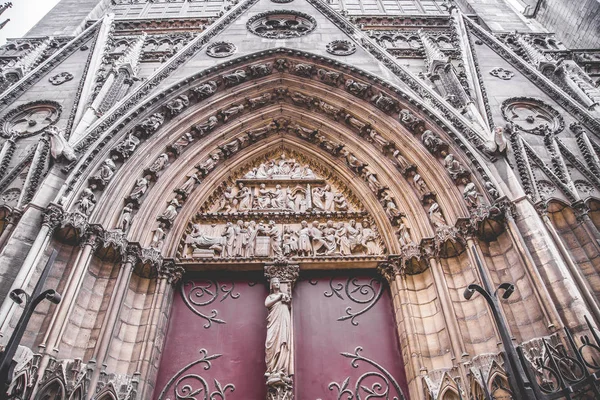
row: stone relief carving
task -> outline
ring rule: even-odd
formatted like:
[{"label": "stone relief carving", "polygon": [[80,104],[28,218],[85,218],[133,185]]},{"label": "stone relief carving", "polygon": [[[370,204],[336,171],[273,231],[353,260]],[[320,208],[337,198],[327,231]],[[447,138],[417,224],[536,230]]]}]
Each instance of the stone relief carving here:
[{"label": "stone relief carving", "polygon": [[111,150],[111,153],[117,157],[120,161],[124,161],[128,159],[133,153],[137,147],[140,143],[140,139],[131,133],[129,133],[126,137]]},{"label": "stone relief carving", "polygon": [[197,87],[194,88],[190,91],[199,99],[197,100],[202,100],[208,97],[209,97],[215,93],[217,89],[217,83],[214,81],[206,81],[208,82],[202,84]]},{"label": "stone relief carving", "polygon": [[291,385],[294,371],[292,354],[293,350],[292,333],[291,308],[291,296],[287,293],[282,292],[280,279],[276,277],[270,278],[270,293],[265,302],[265,306],[268,310],[267,321],[267,336],[265,346],[266,351],[265,360],[267,367],[265,375],[267,386],[274,387]]},{"label": "stone relief carving", "polygon": [[[189,106],[189,100],[188,96],[184,95],[180,95],[166,104],[166,108],[167,108],[171,116],[172,117],[181,113],[185,108]],[[161,122],[156,129],[160,126]]]},{"label": "stone relief carving", "polygon": [[209,56],[217,58],[222,58],[227,57],[233,54],[237,51],[237,47],[233,43],[226,41],[221,41],[219,42],[214,42],[208,46],[206,52]]},{"label": "stone relief carving", "polygon": [[229,87],[237,85],[243,82],[247,79],[247,75],[245,70],[243,69],[239,69],[235,71],[234,72],[222,75],[222,79],[226,87]]},{"label": "stone relief carving", "polygon": [[488,73],[493,76],[503,80],[509,80],[513,78],[515,74],[511,71],[505,69],[501,67],[497,67],[493,69]]},{"label": "stone relief carving", "polygon": [[69,81],[71,81],[74,77],[71,73],[67,72],[62,72],[49,78],[49,82],[53,85],[57,86]]},{"label": "stone relief carving", "polygon": [[113,157],[105,159],[97,171],[90,179],[90,183],[95,185],[102,190],[109,182],[112,178],[117,168],[114,161]]},{"label": "stone relief carving", "polygon": [[368,94],[371,89],[371,85],[356,81],[352,79],[347,79],[345,83],[345,87],[347,91],[358,97],[363,98]]},{"label": "stone relief carving", "polygon": [[248,30],[254,34],[265,38],[274,39],[279,39],[299,37],[303,36],[313,31],[316,26],[316,20],[311,16],[307,14],[295,11],[287,10],[274,10],[257,14],[249,19],[246,26]]},{"label": "stone relief carving", "polygon": [[59,160],[62,156],[66,160],[71,162],[77,160],[77,157],[73,148],[64,137],[64,132],[55,126],[50,126],[46,128],[45,133],[49,136],[51,148],[50,149],[51,156],[56,160]]},{"label": "stone relief carving", "polygon": [[348,40],[336,40],[327,44],[326,47],[327,52],[334,55],[343,56],[347,56],[352,54],[356,52],[356,45]]},{"label": "stone relief carving", "polygon": [[177,156],[181,154],[187,146],[189,146],[194,140],[194,139],[191,133],[187,132],[186,132],[179,138],[168,147],[169,151],[170,150]]},{"label": "stone relief carving", "polygon": [[133,204],[131,203],[127,203],[123,209],[119,218],[116,228],[124,232],[128,231],[131,224],[133,208]]},{"label": "stone relief carving", "polygon": [[135,132],[144,136],[148,137],[155,133],[165,121],[165,115],[162,113],[154,113],[149,117],[143,121],[143,122],[136,126]]},{"label": "stone relief carving", "polygon": [[90,215],[94,208],[96,203],[96,198],[93,192],[90,188],[86,188],[82,193],[79,199],[76,204],[76,209],[80,212],[86,216]]},{"label": "stone relief carving", "polygon": [[2,128],[1,133],[3,137],[8,138],[12,136],[25,137],[37,134],[41,132],[58,121],[62,111],[62,107],[57,102],[41,100],[22,105],[7,113],[0,121]]}]

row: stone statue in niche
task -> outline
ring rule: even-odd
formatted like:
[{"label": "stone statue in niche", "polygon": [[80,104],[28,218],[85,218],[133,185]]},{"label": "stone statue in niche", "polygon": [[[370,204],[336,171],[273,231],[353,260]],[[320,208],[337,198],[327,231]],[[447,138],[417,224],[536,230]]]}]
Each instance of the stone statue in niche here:
[{"label": "stone statue in niche", "polygon": [[367,183],[370,189],[373,193],[377,195],[383,190],[385,190],[385,188],[379,181],[377,175],[368,168],[370,167],[367,167],[363,169],[362,174],[363,177]]},{"label": "stone statue in niche", "polygon": [[245,81],[247,77],[246,73],[243,69],[239,69],[231,73],[223,75],[222,78],[225,85],[226,86],[234,86],[241,83]]},{"label": "stone statue in niche", "polygon": [[371,98],[371,102],[377,107],[382,110],[386,112],[390,112],[395,110],[398,104],[391,97],[387,96],[383,93],[379,93]]},{"label": "stone statue in niche", "polygon": [[303,106],[309,108],[313,105],[314,99],[313,97],[307,96],[301,93],[296,91],[297,92],[293,92],[290,96],[291,99],[295,104]]},{"label": "stone statue in niche", "polygon": [[293,360],[292,356],[293,346],[292,340],[291,299],[289,295],[281,291],[281,283],[278,277],[273,277],[270,281],[270,293],[265,301],[265,306],[268,310],[267,321],[267,336],[265,344],[265,360],[267,368],[265,373],[266,383],[269,386],[283,386],[291,384],[291,377],[293,374]]},{"label": "stone statue in niche", "polygon": [[139,144],[140,143],[140,139],[132,134],[134,133],[129,133],[113,150],[124,160],[128,159],[133,153]]},{"label": "stone statue in niche", "polygon": [[116,228],[126,233],[131,225],[132,214],[133,210],[133,204],[131,203],[127,203],[123,209],[117,223],[117,227]]},{"label": "stone statue in niche", "polygon": [[474,183],[473,182],[469,182],[465,187],[463,192],[463,196],[465,200],[469,206],[474,208],[478,206],[479,204],[479,195],[476,187]]},{"label": "stone statue in niche", "polygon": [[499,196],[500,195],[498,191],[491,181],[485,181],[485,188],[492,198],[497,199]]},{"label": "stone statue in niche", "polygon": [[421,139],[424,146],[428,149],[430,153],[435,154],[439,154],[443,156],[445,155],[445,151],[449,146],[435,133],[427,129],[422,135]]},{"label": "stone statue in niche", "polygon": [[164,114],[160,113],[155,113],[145,120],[139,125],[137,127],[138,130],[143,132],[147,136],[149,136],[157,131],[164,122],[165,118],[164,119]]},{"label": "stone statue in niche", "polygon": [[196,167],[202,174],[204,176],[208,175],[216,166],[220,158],[218,154],[214,153],[209,156],[209,158],[202,163]]},{"label": "stone statue in niche", "polygon": [[165,168],[168,162],[169,158],[167,154],[163,153],[159,155],[159,156],[154,162],[148,169],[149,172],[155,175],[156,175]]},{"label": "stone statue in niche", "polygon": [[149,176],[145,175],[147,176],[142,177],[137,180],[135,185],[129,197],[129,199],[140,202],[139,201],[143,195],[144,195],[148,188],[150,182],[149,181]]},{"label": "stone statue in niche", "polygon": [[346,162],[349,168],[355,172],[360,174],[362,171],[368,164],[361,161],[352,153],[346,150],[345,149],[342,153],[346,160]]},{"label": "stone statue in niche", "polygon": [[194,188],[196,183],[201,183],[201,180],[196,172],[191,175],[188,178],[180,188],[176,189],[176,192],[186,197],[192,192]]},{"label": "stone statue in niche", "polygon": [[318,110],[331,117],[336,121],[337,121],[339,116],[341,112],[341,110],[321,100],[317,100],[313,103]]},{"label": "stone statue in niche", "polygon": [[210,116],[205,122],[195,125],[193,129],[196,131],[200,138],[204,136],[215,128],[218,123],[218,120],[216,116]]},{"label": "stone statue in niche", "polygon": [[55,126],[52,125],[47,127],[45,131],[48,135],[50,139],[51,148],[50,150],[52,157],[57,161],[61,156],[68,161],[74,161],[78,159],[73,148],[64,137],[64,133],[59,129]]},{"label": "stone statue in niche", "polygon": [[272,70],[272,67],[270,63],[266,63],[262,64],[258,64],[249,66],[251,75],[255,78],[265,76],[271,74]]},{"label": "stone statue in niche", "polygon": [[325,83],[333,86],[337,86],[340,79],[342,79],[342,75],[339,73],[332,71],[328,71],[324,69],[320,69],[317,71],[317,75],[321,81]]},{"label": "stone statue in niche", "polygon": [[413,242],[410,236],[409,229],[406,225],[404,218],[402,218],[401,217],[399,226],[397,231],[396,232],[399,242],[403,247]]},{"label": "stone statue in niche", "polygon": [[112,158],[107,158],[109,159],[104,160],[102,164],[96,173],[92,178],[93,181],[101,184],[103,187],[106,186],[111,179],[114,174],[116,170],[116,166]]},{"label": "stone statue in niche", "polygon": [[266,93],[262,95],[252,98],[247,99],[247,102],[251,109],[254,109],[265,105],[269,103],[273,100],[273,95],[270,93]]},{"label": "stone statue in niche", "polygon": [[90,188],[86,188],[82,193],[78,201],[76,206],[78,211],[87,216],[89,216],[93,210],[95,206],[96,202],[96,198],[93,192]]},{"label": "stone statue in niche", "polygon": [[433,202],[428,210],[429,218],[432,224],[436,229],[439,228],[444,227],[447,225],[445,220],[441,212],[441,210],[438,203],[437,202]]},{"label": "stone statue in niche", "polygon": [[166,236],[165,228],[165,224],[161,222],[154,232],[150,246],[152,248],[157,249],[161,249],[164,243],[164,240]]},{"label": "stone statue in niche", "polygon": [[177,209],[180,205],[178,200],[177,198],[173,198],[169,203],[165,211],[163,212],[159,218],[159,220],[163,221],[168,223],[169,225],[173,223],[178,214]]},{"label": "stone statue in niche", "polygon": [[403,214],[398,208],[395,201],[388,192],[385,192],[382,197],[380,201],[384,208],[386,215],[390,221],[394,224],[402,218]]},{"label": "stone statue in niche", "polygon": [[221,150],[225,157],[229,157],[237,152],[243,148],[244,144],[248,141],[248,136],[243,135],[238,138],[234,139],[229,142],[217,147]]},{"label": "stone statue in niche", "polygon": [[313,73],[314,67],[310,64],[299,63],[292,66],[292,72],[293,72],[298,75],[306,77],[311,77]]},{"label": "stone statue in niche", "polygon": [[168,109],[171,116],[173,116],[177,115],[183,111],[189,104],[189,98],[185,95],[181,95],[166,104],[166,108]]},{"label": "stone statue in niche", "polygon": [[218,117],[224,122],[226,122],[237,115],[242,113],[244,110],[244,105],[240,104],[238,105],[233,105],[227,109],[221,110],[217,113]]},{"label": "stone statue in niche", "polygon": [[191,144],[194,140],[193,136],[188,132],[186,132],[172,144],[170,146],[170,150],[171,148],[176,155],[177,155],[181,154],[184,149]]},{"label": "stone statue in niche", "polygon": [[196,96],[200,100],[208,97],[215,93],[217,89],[217,83],[214,81],[209,81],[193,89],[192,90],[192,91]]},{"label": "stone statue in niche", "polygon": [[355,96],[363,98],[368,92],[369,91],[371,86],[367,84],[365,84],[355,81],[351,79],[347,79],[345,83],[345,87],[347,91],[355,95]]},{"label": "stone statue in niche", "polygon": [[445,167],[452,179],[456,180],[469,174],[466,170],[458,160],[456,160],[455,156],[450,153],[445,157],[444,162]]},{"label": "stone statue in niche", "polygon": [[382,147],[384,149],[391,147],[391,143],[378,133],[377,132],[376,130],[371,128],[366,128],[365,132],[367,136],[367,140]]},{"label": "stone statue in niche", "polygon": [[356,118],[352,115],[350,114],[346,114],[344,118],[346,122],[354,128],[359,132],[363,132],[368,125],[365,123]]},{"label": "stone statue in niche", "polygon": [[417,191],[421,196],[426,196],[430,194],[431,192],[428,186],[420,174],[416,173],[415,173],[413,177],[413,184]]},{"label": "stone statue in niche", "polygon": [[400,150],[394,150],[393,154],[392,155],[395,161],[396,166],[403,174],[409,169],[410,169],[411,165],[401,153]]},{"label": "stone statue in niche", "polygon": [[399,118],[401,123],[405,126],[414,134],[418,134],[422,133],[425,129],[425,124],[423,120],[415,116],[412,112],[407,109],[402,109],[399,114]]},{"label": "stone statue in niche", "polygon": [[315,137],[315,142],[323,149],[329,153],[335,156],[339,155],[340,151],[344,148],[343,144],[336,143],[328,139],[323,135],[317,134]]}]

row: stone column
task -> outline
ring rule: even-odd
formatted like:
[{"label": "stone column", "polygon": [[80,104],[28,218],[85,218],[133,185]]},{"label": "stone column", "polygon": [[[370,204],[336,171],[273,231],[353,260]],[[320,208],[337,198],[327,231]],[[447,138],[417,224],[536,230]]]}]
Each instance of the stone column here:
[{"label": "stone column", "polygon": [[[66,281],[62,300],[56,308],[42,342],[39,346],[39,350],[42,355],[38,369],[38,376],[36,384],[42,380],[51,357],[56,357],[59,351],[59,347],[64,331],[68,324],[70,316],[75,305],[77,297],[86,274],[87,269],[95,251],[99,244],[99,237],[97,232],[89,232],[80,245],[80,249]],[[33,393],[38,389],[34,387]]]},{"label": "stone column", "polygon": [[22,215],[21,211],[16,210],[12,210],[11,214],[8,218],[6,225],[0,237],[0,250],[3,248],[11,234],[15,226],[18,222]]},{"label": "stone column", "polygon": [[[44,213],[42,226],[25,259],[17,275],[10,288],[9,293],[13,290],[18,288],[26,290],[35,271],[35,268],[42,257],[54,230],[61,222],[63,217],[63,210],[58,206],[51,204]],[[0,335],[4,336],[8,336],[9,323],[14,312],[18,305],[7,296],[0,307]]]},{"label": "stone column", "polygon": [[265,359],[267,367],[266,377],[267,393],[266,400],[293,400],[294,390],[293,384],[294,366],[294,352],[292,293],[293,287],[299,275],[299,266],[290,264],[286,259],[278,259],[274,263],[265,265],[264,270],[265,276],[269,282],[270,293],[265,301],[265,305],[268,309],[267,326],[266,353]]},{"label": "stone column", "polygon": [[16,147],[15,138],[15,134],[5,141],[0,152],[0,179],[3,178],[8,168],[10,162],[14,153]]},{"label": "stone column", "polygon": [[157,365],[152,364],[159,360],[158,353],[162,352],[164,341],[163,335],[167,332],[160,332],[161,327],[166,330],[167,324],[161,324],[161,316],[168,315],[171,308],[173,295],[173,290],[185,271],[182,267],[176,266],[174,262],[171,260],[162,264],[159,272],[151,307],[142,342],[142,348],[137,365],[135,374],[140,375],[140,399],[150,398],[154,388],[158,370]]},{"label": "stone column", "polygon": [[128,288],[133,269],[139,258],[139,248],[131,244],[127,249],[125,258],[118,275],[102,326],[90,363],[93,369],[86,399],[90,400],[95,394],[96,389],[101,372],[105,366],[104,364],[106,360],[111,341],[118,319],[123,301]]},{"label": "stone column", "polygon": [[[407,378],[409,382],[409,390],[413,397],[424,392],[423,379],[420,379],[420,375],[428,373],[422,361],[422,352],[420,347],[418,338],[415,333],[414,319],[410,310],[410,300],[406,297],[407,284],[403,258],[395,258],[379,264],[378,269],[379,273],[388,281],[393,299],[394,315],[403,314],[404,329],[406,333],[406,344],[408,353],[405,358],[405,364],[407,368]],[[399,323],[396,319],[398,339],[401,340],[402,334]],[[399,343],[399,347],[402,348],[402,343]],[[406,306],[406,311],[401,307]]]}]

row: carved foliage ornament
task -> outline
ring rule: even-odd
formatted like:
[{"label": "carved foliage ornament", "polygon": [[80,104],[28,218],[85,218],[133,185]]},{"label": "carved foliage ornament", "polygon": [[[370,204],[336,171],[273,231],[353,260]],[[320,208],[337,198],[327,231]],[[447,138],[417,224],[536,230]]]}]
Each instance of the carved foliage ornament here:
[{"label": "carved foliage ornament", "polygon": [[326,49],[330,54],[342,56],[347,56],[352,54],[356,52],[356,48],[355,44],[347,40],[336,40],[327,44]]},{"label": "carved foliage ornament", "polygon": [[62,108],[58,102],[41,100],[25,104],[18,107],[6,114],[0,121],[2,128],[0,134],[6,138],[16,135],[23,137],[31,136],[42,132],[47,127],[57,122],[61,114]]},{"label": "carved foliage ornament", "polygon": [[237,50],[236,46],[232,43],[227,41],[222,41],[218,42],[214,42],[208,46],[206,52],[209,56],[217,58],[223,58],[234,54]]},{"label": "carved foliage ornament", "polygon": [[288,10],[274,10],[255,15],[247,22],[247,29],[251,32],[262,37],[272,39],[282,39],[300,37],[306,35],[314,30],[316,26],[316,20],[311,16],[307,14]]},{"label": "carved foliage ornament", "polygon": [[557,110],[539,99],[524,97],[516,97],[505,100],[502,105],[502,113],[505,120],[514,125],[516,128],[526,132],[538,135],[543,135],[547,132],[558,133],[564,129],[565,125],[564,120]]}]

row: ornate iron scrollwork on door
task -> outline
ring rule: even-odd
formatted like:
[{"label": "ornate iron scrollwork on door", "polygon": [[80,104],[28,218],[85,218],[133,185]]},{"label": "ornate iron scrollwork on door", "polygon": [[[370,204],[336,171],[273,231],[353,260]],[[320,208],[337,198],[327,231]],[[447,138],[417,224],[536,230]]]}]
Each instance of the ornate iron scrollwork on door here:
[{"label": "ornate iron scrollwork on door", "polygon": [[220,297],[219,303],[229,298],[236,300],[240,297],[240,293],[234,293],[235,284],[222,284],[217,281],[211,280],[196,282],[192,280],[187,280],[181,286],[181,294],[184,301],[188,308],[196,314],[208,322],[203,327],[207,329],[211,327],[213,323],[222,324],[226,324],[225,320],[218,318],[218,311],[215,309],[210,310],[210,314],[202,312],[201,308],[208,306],[216,301]]},{"label": "ornate iron scrollwork on door", "polygon": [[217,379],[214,379],[214,391],[205,378],[197,374],[189,372],[196,365],[203,364],[203,370],[209,370],[212,366],[211,361],[223,356],[221,354],[209,355],[206,349],[202,349],[199,351],[201,358],[187,365],[176,373],[167,383],[161,392],[158,398],[160,400],[226,400],[226,394],[228,390],[231,392],[235,391],[235,385],[230,383],[223,386]]},{"label": "ornate iron scrollwork on door", "polygon": [[365,399],[378,398],[388,400],[405,400],[404,394],[400,386],[394,377],[384,368],[376,362],[361,355],[363,348],[359,346],[352,353],[341,353],[342,356],[351,359],[351,364],[353,368],[359,368],[358,362],[363,362],[375,368],[375,370],[363,373],[356,381],[353,388],[350,384],[350,377],[347,378],[340,384],[333,382],[328,385],[330,391],[338,390],[337,400],[348,399]]},{"label": "ornate iron scrollwork on door", "polygon": [[350,277],[345,284],[340,282],[334,285],[334,278],[331,278],[329,284],[332,292],[324,291],[324,297],[331,297],[334,295],[343,300],[342,291],[345,291],[347,298],[353,302],[365,306],[362,310],[356,312],[352,311],[352,307],[348,306],[345,310],[346,315],[341,316],[336,320],[343,321],[350,319],[352,325],[356,326],[360,323],[355,319],[370,310],[377,302],[381,298],[383,291],[383,285],[381,281],[373,278],[367,283],[359,283],[359,279]]}]

